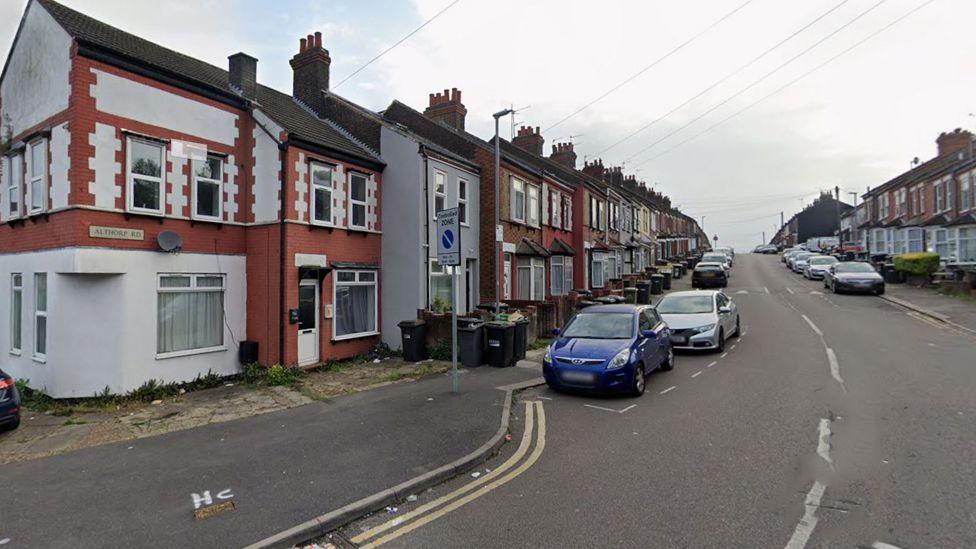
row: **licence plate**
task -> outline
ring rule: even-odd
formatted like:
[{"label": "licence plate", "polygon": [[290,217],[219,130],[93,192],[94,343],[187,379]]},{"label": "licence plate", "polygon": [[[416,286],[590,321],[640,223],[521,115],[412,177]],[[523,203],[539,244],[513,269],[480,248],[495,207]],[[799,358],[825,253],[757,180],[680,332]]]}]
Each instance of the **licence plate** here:
[{"label": "licence plate", "polygon": [[702,275],[702,277],[707,278],[711,278],[715,277],[715,273],[711,272],[703,272]]},{"label": "licence plate", "polygon": [[683,336],[675,336],[671,338],[672,342],[678,344],[682,344],[686,342],[687,338]]},{"label": "licence plate", "polygon": [[587,372],[567,371],[562,373],[562,378],[566,381],[572,383],[593,383],[594,379],[594,374]]}]

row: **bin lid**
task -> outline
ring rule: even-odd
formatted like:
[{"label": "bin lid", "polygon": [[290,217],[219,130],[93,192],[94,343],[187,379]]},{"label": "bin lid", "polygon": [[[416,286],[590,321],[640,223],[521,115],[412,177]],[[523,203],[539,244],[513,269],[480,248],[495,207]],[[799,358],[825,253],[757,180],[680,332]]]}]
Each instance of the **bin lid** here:
[{"label": "bin lid", "polygon": [[663,279],[665,275],[661,274],[652,274],[651,277],[653,279]]},{"label": "bin lid", "polygon": [[411,320],[404,320],[398,323],[398,327],[402,328],[409,327],[415,327],[420,326],[425,324],[425,321],[421,319],[413,319]]},{"label": "bin lid", "polygon": [[499,320],[491,320],[493,321],[486,322],[484,326],[491,328],[507,328],[514,327],[515,323],[507,321]]}]

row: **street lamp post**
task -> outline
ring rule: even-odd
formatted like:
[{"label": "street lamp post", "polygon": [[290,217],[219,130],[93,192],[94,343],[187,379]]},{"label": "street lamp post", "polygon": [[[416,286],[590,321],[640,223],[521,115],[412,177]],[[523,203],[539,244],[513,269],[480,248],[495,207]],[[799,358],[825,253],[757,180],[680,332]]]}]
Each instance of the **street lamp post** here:
[{"label": "street lamp post", "polygon": [[493,114],[495,125],[495,147],[494,170],[494,225],[493,229],[495,233],[494,238],[495,241],[494,248],[496,288],[495,312],[496,316],[500,312],[501,286],[501,278],[505,275],[499,276],[499,270],[498,265],[501,260],[500,243],[498,236],[498,231],[500,216],[499,208],[500,194],[500,151],[499,122],[500,118],[513,113],[513,109],[509,108]]}]

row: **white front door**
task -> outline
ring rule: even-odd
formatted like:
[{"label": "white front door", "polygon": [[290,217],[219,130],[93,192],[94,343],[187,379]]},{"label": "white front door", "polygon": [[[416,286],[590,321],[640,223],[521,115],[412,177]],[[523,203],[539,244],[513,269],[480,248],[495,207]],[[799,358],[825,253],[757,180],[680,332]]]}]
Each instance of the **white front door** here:
[{"label": "white front door", "polygon": [[319,310],[320,294],[318,280],[301,280],[299,288],[298,361],[301,366],[319,362]]},{"label": "white front door", "polygon": [[504,253],[503,274],[503,299],[507,300],[511,299],[511,253]]}]

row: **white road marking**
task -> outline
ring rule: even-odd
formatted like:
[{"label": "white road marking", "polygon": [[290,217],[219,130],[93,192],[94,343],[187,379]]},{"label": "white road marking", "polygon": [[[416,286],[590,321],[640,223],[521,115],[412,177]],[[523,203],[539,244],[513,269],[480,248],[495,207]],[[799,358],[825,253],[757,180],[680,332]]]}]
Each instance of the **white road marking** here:
[{"label": "white road marking", "polygon": [[786,545],[786,549],[803,549],[810,537],[818,521],[816,515],[816,511],[819,506],[826,487],[825,485],[816,480],[806,496],[805,501],[805,511],[796,527],[792,536]]},{"label": "white road marking", "polygon": [[726,357],[728,353],[726,352],[727,353],[723,353],[720,357],[720,358],[724,358]]},{"label": "white road marking", "polygon": [[839,367],[839,363],[837,359],[836,355],[832,348],[826,346],[826,351],[827,355],[830,365],[831,375],[837,382],[841,384],[843,390],[846,394],[846,387],[844,386],[844,382],[840,375]]},{"label": "white road marking", "polygon": [[711,368],[713,366],[717,364],[717,361],[713,361],[706,366],[707,368]]},{"label": "white road marking", "polygon": [[736,347],[736,345],[734,344],[730,347],[730,351],[734,350]]},{"label": "white road marking", "polygon": [[810,295],[818,295],[822,296],[823,294],[823,293],[819,291],[814,290],[810,292]]},{"label": "white road marking", "polygon": [[540,396],[537,398],[541,399],[548,400],[553,400],[553,399],[549,397]]},{"label": "white road marking", "polygon": [[672,386],[660,392],[662,395],[667,393],[677,388],[675,387],[677,386]]},{"label": "white road marking", "polygon": [[831,435],[830,424],[830,420],[823,417],[820,421],[818,431],[818,445],[817,452],[820,457],[826,461],[832,470],[834,470],[834,465],[830,453],[830,444],[829,439]]},{"label": "white road marking", "polygon": [[801,314],[802,317],[809,325],[818,336],[823,337],[823,332],[815,325],[811,319],[804,314]]},{"label": "white road marking", "polygon": [[790,287],[786,287],[787,292],[791,294],[794,294],[794,292]]},{"label": "white road marking", "polygon": [[587,404],[583,404],[583,406],[599,410],[604,411],[621,414],[626,412],[636,407],[636,404],[633,404],[621,410]]},{"label": "white road marking", "polygon": [[768,287],[765,287],[763,288],[766,294],[769,295],[770,293],[770,289],[769,291]]},{"label": "white road marking", "polygon": [[632,404],[632,405],[619,411],[619,413],[623,414],[624,413],[637,406],[635,405],[637,404]]},{"label": "white road marking", "polygon": [[748,294],[748,291],[744,290],[740,290],[735,293],[737,294]]},{"label": "white road marking", "polygon": [[700,369],[699,371],[691,375],[692,378],[694,378],[702,374],[702,372]]},{"label": "white road marking", "polygon": [[900,549],[899,547],[894,545],[878,541],[876,541],[870,546],[874,549]]}]

